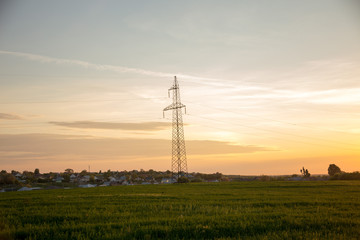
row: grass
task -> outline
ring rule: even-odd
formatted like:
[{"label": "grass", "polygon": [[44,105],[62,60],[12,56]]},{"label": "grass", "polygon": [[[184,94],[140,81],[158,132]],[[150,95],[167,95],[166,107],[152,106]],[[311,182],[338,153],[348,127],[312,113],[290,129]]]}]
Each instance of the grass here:
[{"label": "grass", "polygon": [[0,194],[0,239],[177,239],[360,239],[360,181],[323,181],[321,182],[251,182],[229,183],[208,183],[173,185],[161,185],[102,187],[86,189],[52,190],[45,190],[26,192],[9,192]]}]

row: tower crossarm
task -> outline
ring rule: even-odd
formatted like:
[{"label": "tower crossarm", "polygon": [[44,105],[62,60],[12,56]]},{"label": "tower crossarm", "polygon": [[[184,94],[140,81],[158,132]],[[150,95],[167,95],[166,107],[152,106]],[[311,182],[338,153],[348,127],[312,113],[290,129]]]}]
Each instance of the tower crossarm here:
[{"label": "tower crossarm", "polygon": [[185,110],[185,115],[186,113],[186,106],[180,103],[176,104],[172,104],[163,109],[163,117],[165,117],[165,111],[173,110],[178,109],[184,108]]},{"label": "tower crossarm", "polygon": [[163,111],[166,111],[175,109],[184,108],[186,109],[186,106],[184,104],[178,103],[176,104],[172,104],[163,109]]}]

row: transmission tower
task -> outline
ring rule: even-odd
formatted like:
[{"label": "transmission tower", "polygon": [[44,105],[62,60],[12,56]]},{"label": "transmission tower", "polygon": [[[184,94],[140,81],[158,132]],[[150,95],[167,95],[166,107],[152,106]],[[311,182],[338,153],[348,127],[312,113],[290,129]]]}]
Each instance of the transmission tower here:
[{"label": "transmission tower", "polygon": [[170,91],[173,91],[173,103],[167,107],[163,111],[163,115],[165,111],[172,110],[172,165],[171,163],[172,170],[172,174],[175,179],[177,179],[182,176],[187,176],[187,164],[185,144],[183,125],[182,114],[182,108],[185,108],[185,114],[186,112],[186,106],[181,103],[180,99],[180,95],[179,84],[175,75],[173,86],[168,90],[168,94],[170,98]]}]

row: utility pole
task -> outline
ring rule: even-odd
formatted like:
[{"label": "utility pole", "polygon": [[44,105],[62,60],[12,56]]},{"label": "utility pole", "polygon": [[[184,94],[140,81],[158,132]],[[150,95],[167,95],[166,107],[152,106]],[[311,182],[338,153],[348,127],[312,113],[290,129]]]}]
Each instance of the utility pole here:
[{"label": "utility pole", "polygon": [[183,125],[182,114],[182,108],[185,108],[185,115],[186,113],[186,106],[181,103],[180,99],[180,95],[179,84],[175,75],[173,86],[168,90],[168,94],[170,98],[170,91],[173,91],[173,103],[167,107],[163,111],[163,115],[165,111],[172,110],[172,160],[171,165],[173,178],[177,179],[187,175],[187,164],[185,144]]}]

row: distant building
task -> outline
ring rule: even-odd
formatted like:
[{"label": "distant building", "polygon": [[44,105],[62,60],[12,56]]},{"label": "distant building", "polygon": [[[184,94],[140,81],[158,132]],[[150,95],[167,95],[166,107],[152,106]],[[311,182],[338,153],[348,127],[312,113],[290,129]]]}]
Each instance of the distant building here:
[{"label": "distant building", "polygon": [[110,177],[108,178],[110,182],[116,182],[117,180],[117,179],[113,177]]},{"label": "distant building", "polygon": [[88,175],[84,176],[81,178],[82,183],[83,182],[89,182],[90,180],[90,176]]},{"label": "distant building", "polygon": [[21,178],[23,175],[22,174],[18,172],[18,174],[17,172],[14,176],[17,178]]},{"label": "distant building", "polygon": [[57,183],[61,183],[64,179],[64,178],[60,176],[53,179],[53,181]]}]

